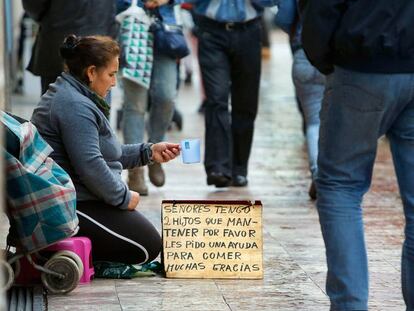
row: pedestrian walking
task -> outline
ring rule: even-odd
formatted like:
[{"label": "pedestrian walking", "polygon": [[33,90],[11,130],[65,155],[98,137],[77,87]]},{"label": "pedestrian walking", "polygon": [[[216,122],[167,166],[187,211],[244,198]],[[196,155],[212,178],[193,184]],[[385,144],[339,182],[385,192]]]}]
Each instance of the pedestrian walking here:
[{"label": "pedestrian walking", "polygon": [[116,37],[118,28],[115,20],[116,10],[116,2],[113,0],[73,0],[69,1],[59,0],[52,1],[36,0],[23,0],[23,6],[28,15],[39,24],[39,28],[33,48],[31,58],[27,69],[35,75],[41,77],[41,93],[44,94],[47,90],[50,83],[53,83],[63,70],[63,60],[59,52],[59,48],[64,39],[67,35],[72,34],[83,36],[90,35],[108,35],[114,38]]},{"label": "pedestrian walking", "polygon": [[[144,141],[145,129],[147,129],[148,137],[148,142],[157,143],[163,141],[166,133],[171,124],[174,115],[175,101],[177,94],[177,59],[168,55],[161,53],[154,48],[153,59],[153,64],[150,84],[149,89],[126,78],[122,79],[122,83],[124,92],[123,111],[123,123],[122,128],[124,139],[124,143],[129,144],[141,143]],[[148,1],[144,3],[139,0],[134,6],[138,4],[141,8],[145,8],[148,14],[156,15],[169,25],[177,26],[174,10],[174,5],[166,3],[168,1]],[[128,184],[131,189],[138,192],[142,195],[148,195],[148,189],[145,180],[143,167],[136,167],[128,171]],[[148,166],[150,183],[158,187],[164,186],[166,177],[161,163],[154,163]],[[127,5],[131,5],[131,1],[127,0],[120,1]],[[149,115],[146,121],[145,117],[149,109]],[[158,42],[154,42],[155,48]],[[157,40],[156,35],[153,40]]]},{"label": "pedestrian walking", "polygon": [[405,240],[403,245],[401,275],[403,295],[408,311],[414,311],[414,78],[414,18],[414,2],[410,0],[389,1],[385,0],[334,1],[322,0],[302,1],[304,13],[302,39],[304,49],[312,64],[327,76],[326,89],[322,106],[317,178],[316,183],[318,197],[317,204],[322,232],[326,248],[328,270],[326,287],[331,303],[331,310],[368,310],[368,263],[364,235],[363,215],[361,207],[362,198],[370,186],[379,137],[386,135],[389,140],[405,215]]},{"label": "pedestrian walking", "polygon": [[309,167],[312,181],[308,192],[311,199],[316,199],[316,194],[315,180],[317,173],[317,168],[318,146],[320,121],[319,116],[323,95],[325,88],[325,78],[309,61],[303,49],[301,37],[302,27],[301,17],[297,8],[297,0],[280,0],[278,6],[278,11],[275,20],[276,24],[283,30],[288,33],[293,56],[292,73],[292,79],[294,83],[295,90],[304,120],[305,126],[305,133]]},{"label": "pedestrian walking", "polygon": [[[207,0],[205,1],[193,1],[197,21],[199,45],[198,55],[206,98],[205,103],[205,159],[204,163],[207,176],[207,184],[219,187],[235,186],[242,187],[247,185],[248,163],[253,139],[254,125],[258,107],[258,100],[261,69],[261,16],[265,6],[275,6],[276,0],[249,0],[217,1]],[[231,113],[229,108],[231,102]]]}]

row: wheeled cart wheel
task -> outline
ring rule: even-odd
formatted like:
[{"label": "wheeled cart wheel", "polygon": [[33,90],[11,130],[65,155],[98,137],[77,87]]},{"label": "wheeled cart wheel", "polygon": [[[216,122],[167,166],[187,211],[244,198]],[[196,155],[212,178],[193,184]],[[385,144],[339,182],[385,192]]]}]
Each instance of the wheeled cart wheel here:
[{"label": "wheeled cart wheel", "polygon": [[76,263],[79,269],[80,273],[80,278],[82,277],[84,270],[84,266],[82,261],[80,257],[75,253],[71,251],[67,250],[62,250],[64,251],[59,251],[52,256],[52,258],[58,257],[61,256],[65,256],[70,258],[74,260]]},{"label": "wheeled cart wheel", "polygon": [[43,285],[47,288],[50,293],[57,294],[64,294],[69,292],[73,290],[78,284],[81,276],[81,272],[75,260],[67,256],[56,255],[49,259],[43,267],[54,272],[60,275],[60,276],[55,275],[51,273],[42,272],[41,277]]},{"label": "wheeled cart wheel", "polygon": [[12,286],[15,276],[14,272],[11,266],[8,262],[4,260],[0,260],[1,270],[3,274],[3,281],[1,285],[1,289],[5,291],[9,289]]}]

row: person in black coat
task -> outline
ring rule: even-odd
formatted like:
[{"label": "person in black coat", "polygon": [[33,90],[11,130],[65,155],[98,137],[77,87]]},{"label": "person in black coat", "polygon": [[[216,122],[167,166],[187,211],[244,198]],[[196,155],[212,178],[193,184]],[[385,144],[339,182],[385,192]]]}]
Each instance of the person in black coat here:
[{"label": "person in black coat", "polygon": [[41,81],[42,95],[46,92],[49,84],[55,82],[56,78],[63,70],[63,61],[59,53],[59,47],[67,35],[72,34],[83,36],[90,35],[107,35],[115,38],[117,35],[117,24],[115,20],[116,10],[116,0],[55,0],[51,1],[47,0],[23,0],[23,6],[28,15],[39,24],[39,30],[33,48],[31,59],[27,69],[35,75],[41,77]]}]

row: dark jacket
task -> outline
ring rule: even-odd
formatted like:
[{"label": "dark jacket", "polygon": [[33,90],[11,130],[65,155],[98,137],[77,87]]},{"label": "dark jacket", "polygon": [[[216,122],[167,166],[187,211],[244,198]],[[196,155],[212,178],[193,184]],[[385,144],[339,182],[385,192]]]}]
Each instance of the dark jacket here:
[{"label": "dark jacket", "polygon": [[63,61],[60,56],[59,52],[59,48],[65,36],[69,34],[82,35],[109,35],[116,38],[117,32],[117,25],[115,21],[116,7],[116,0],[23,0],[23,6],[29,16],[39,23],[40,28],[34,45],[31,59],[28,68],[33,74],[48,77],[56,77],[63,71]]},{"label": "dark jacket", "polygon": [[303,13],[303,22],[302,41],[304,49],[312,64],[318,68],[322,73],[328,74],[333,71],[333,66],[337,65],[352,70],[364,72],[391,73],[414,73],[414,0],[301,0],[301,6]]}]

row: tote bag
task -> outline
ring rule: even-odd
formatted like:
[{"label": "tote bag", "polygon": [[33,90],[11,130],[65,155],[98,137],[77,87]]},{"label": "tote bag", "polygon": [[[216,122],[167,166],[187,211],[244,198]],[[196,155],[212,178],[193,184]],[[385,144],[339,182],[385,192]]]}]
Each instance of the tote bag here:
[{"label": "tote bag", "polygon": [[122,67],[120,71],[122,77],[132,81],[148,89],[150,85],[153,60],[153,34],[149,31],[150,25],[150,20],[143,9],[137,6],[136,1],[132,1],[130,8],[116,16],[120,26],[120,36],[119,40],[121,45],[122,55],[121,63]]}]

